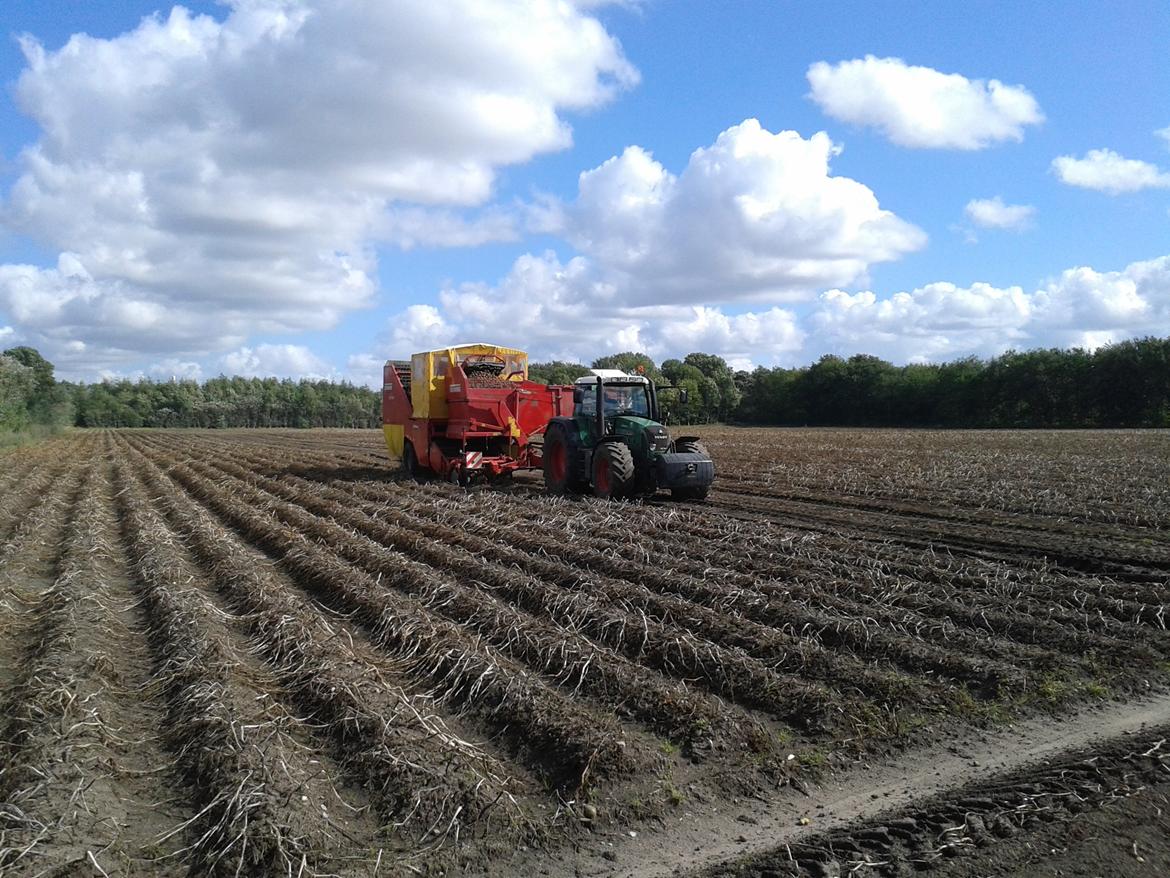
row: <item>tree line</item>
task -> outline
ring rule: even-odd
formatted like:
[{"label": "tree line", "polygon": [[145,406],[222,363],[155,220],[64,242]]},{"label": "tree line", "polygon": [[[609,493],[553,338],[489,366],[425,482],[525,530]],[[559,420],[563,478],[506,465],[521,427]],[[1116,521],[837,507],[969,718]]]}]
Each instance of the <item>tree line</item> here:
[{"label": "tree line", "polygon": [[[734,371],[722,357],[698,352],[657,364],[645,353],[627,352],[599,357],[591,368],[614,368],[645,375],[659,386],[662,406],[669,423],[742,423],[768,425],[979,428],[1170,427],[1170,339],[1150,338],[1121,342],[1091,351],[1054,349],[1011,352],[986,360],[970,357],[944,363],[897,366],[871,355],[824,356],[810,366]],[[16,347],[0,354],[0,431],[86,427],[376,427],[380,425],[380,392],[343,382],[234,377],[160,382],[143,379],[74,384],[55,380],[53,366],[31,347]],[[531,364],[529,377],[538,382],[566,384],[589,372],[585,364],[557,361]],[[675,389],[686,390],[686,403]]]},{"label": "tree line", "polygon": [[794,369],[763,369],[736,375],[743,395],[736,412],[737,419],[747,423],[840,426],[986,428],[1102,428],[1170,427],[1170,338],[1146,338],[1109,345],[1089,352],[1083,349],[1047,349],[1008,353],[986,360],[966,358],[940,364],[914,364],[898,367],[872,356],[823,357],[811,366]]},{"label": "tree line", "polygon": [[[898,366],[871,355],[823,356],[815,364],[799,367],[758,367],[752,371],[733,371],[721,357],[696,352],[657,366],[645,354],[630,352],[598,358],[591,366],[642,372],[657,382],[686,388],[688,400],[685,406],[667,392],[660,395],[671,420],[677,423],[733,422],[766,425],[879,427],[1020,428],[1170,427],[1170,338],[1148,337],[1094,349],[1043,349],[1007,353],[987,360],[970,357],[944,363]],[[533,365],[529,371],[541,381],[569,382],[588,371],[583,364],[556,362]]]},{"label": "tree line", "polygon": [[147,380],[106,382],[74,386],[75,425],[87,427],[200,427],[204,428],[257,427],[284,427],[301,428],[322,427],[369,428],[381,425],[380,394],[365,387],[339,382],[245,377],[219,377],[200,382],[189,380],[157,382]]},{"label": "tree line", "polygon": [[267,378],[219,377],[203,381],[185,380],[159,382],[146,379],[107,381],[89,384],[55,381],[53,366],[32,348],[22,347],[4,351],[0,358],[0,431],[20,431],[32,428],[89,427],[191,427],[214,428],[245,427],[380,427],[380,393],[351,383]]}]

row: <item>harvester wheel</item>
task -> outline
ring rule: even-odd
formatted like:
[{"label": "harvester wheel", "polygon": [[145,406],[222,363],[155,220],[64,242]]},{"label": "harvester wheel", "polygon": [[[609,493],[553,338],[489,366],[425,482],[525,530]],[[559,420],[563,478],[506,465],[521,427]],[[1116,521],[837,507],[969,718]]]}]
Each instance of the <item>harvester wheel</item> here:
[{"label": "harvester wheel", "polygon": [[543,451],[543,463],[546,488],[552,494],[568,494],[577,492],[581,488],[576,480],[571,477],[571,458],[572,452],[566,432],[560,425],[553,424],[546,432]]},{"label": "harvester wheel", "polygon": [[605,499],[620,499],[628,497],[633,493],[635,481],[635,466],[631,450],[622,442],[606,442],[597,448],[593,457],[593,479],[595,496]]},{"label": "harvester wheel", "polygon": [[402,458],[404,471],[408,477],[416,481],[422,481],[422,470],[413,445],[409,440],[404,442]]},{"label": "harvester wheel", "polygon": [[[670,489],[672,498],[678,500],[702,500],[707,498],[710,489],[708,485],[699,487],[683,487]],[[677,453],[696,453],[709,457],[707,450],[702,442],[696,439],[683,438],[676,442],[675,449]]]}]

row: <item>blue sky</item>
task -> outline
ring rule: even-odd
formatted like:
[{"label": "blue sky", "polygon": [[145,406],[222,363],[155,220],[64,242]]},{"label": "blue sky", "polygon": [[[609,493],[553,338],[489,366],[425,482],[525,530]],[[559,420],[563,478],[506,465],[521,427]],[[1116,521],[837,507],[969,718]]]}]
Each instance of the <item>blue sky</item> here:
[{"label": "blue sky", "polygon": [[1170,11],[1166,3],[713,3],[558,4],[249,0],[228,4],[12,2],[0,14],[6,38],[0,50],[0,344],[35,344],[69,377],[253,374],[324,375],[376,383],[381,359],[471,337],[527,348],[534,356],[584,359],[636,347],[660,359],[705,349],[742,366],[808,363],[825,353],[873,353],[901,363],[994,354],[1010,348],[1101,344],[1170,330]]}]

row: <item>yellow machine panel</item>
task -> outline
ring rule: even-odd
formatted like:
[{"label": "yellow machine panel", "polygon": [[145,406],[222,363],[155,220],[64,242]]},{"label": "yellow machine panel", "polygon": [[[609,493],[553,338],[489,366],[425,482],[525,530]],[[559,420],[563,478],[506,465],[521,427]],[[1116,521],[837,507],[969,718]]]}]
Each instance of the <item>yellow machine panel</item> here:
[{"label": "yellow machine panel", "polygon": [[480,358],[499,361],[504,364],[502,376],[511,380],[526,380],[528,376],[528,365],[527,354],[520,350],[482,343],[473,343],[413,354],[411,369],[411,398],[413,417],[441,420],[447,418],[447,385],[449,369],[452,363],[463,364],[466,360]]},{"label": "yellow machine panel", "polygon": [[383,424],[383,430],[386,443],[391,456],[401,458],[403,453],[404,439],[404,429],[402,425],[398,424]]}]

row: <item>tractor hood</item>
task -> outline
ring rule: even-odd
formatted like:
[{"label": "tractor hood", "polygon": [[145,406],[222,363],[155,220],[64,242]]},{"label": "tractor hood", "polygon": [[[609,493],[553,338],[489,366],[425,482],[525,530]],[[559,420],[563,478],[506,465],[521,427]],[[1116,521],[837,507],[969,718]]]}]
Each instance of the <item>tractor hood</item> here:
[{"label": "tractor hood", "polygon": [[619,415],[612,419],[614,435],[626,436],[632,449],[642,451],[652,456],[669,452],[670,443],[669,433],[663,425],[649,418],[627,415]]},{"label": "tractor hood", "polygon": [[607,423],[612,423],[612,430],[614,434],[633,438],[641,436],[648,430],[659,430],[665,433],[665,428],[653,420],[639,416],[627,415],[619,415],[611,418],[606,418]]}]

